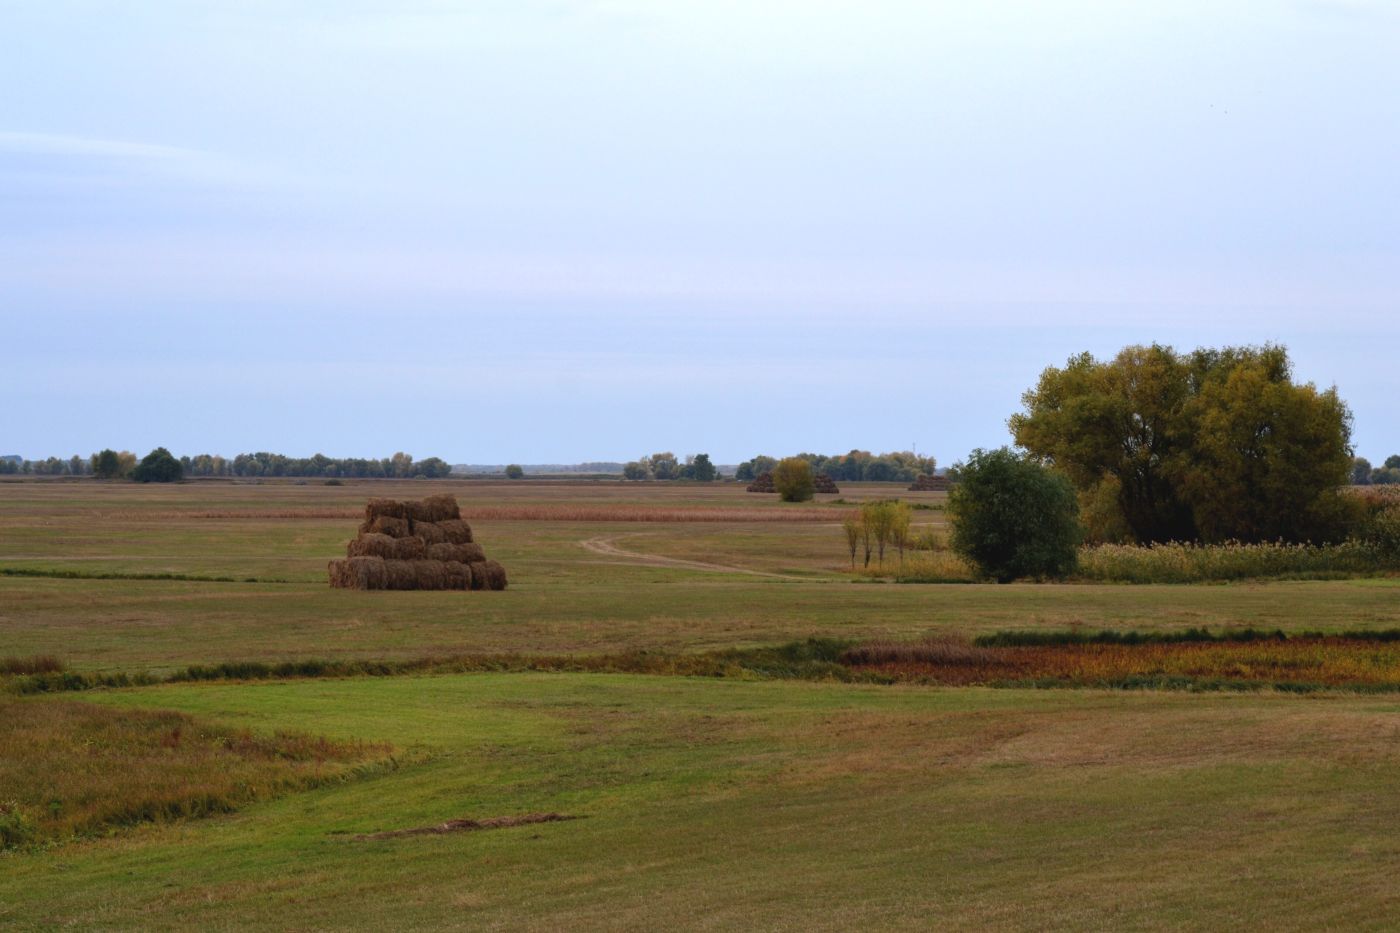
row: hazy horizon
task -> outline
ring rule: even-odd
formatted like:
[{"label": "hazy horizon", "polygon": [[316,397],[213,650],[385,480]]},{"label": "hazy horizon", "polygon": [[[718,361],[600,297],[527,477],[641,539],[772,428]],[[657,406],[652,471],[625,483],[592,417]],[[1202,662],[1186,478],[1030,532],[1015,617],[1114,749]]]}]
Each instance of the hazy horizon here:
[{"label": "hazy horizon", "polygon": [[456,463],[623,461],[663,449],[733,465],[760,453],[920,450],[947,466],[973,449],[1010,443],[1005,421],[1043,369],[1084,350],[1109,357],[1126,344],[1287,344],[1299,379],[1337,388],[1354,412],[1356,452],[1377,462],[1399,449],[1400,288],[1400,7],[1364,0],[1296,0],[1223,4],[792,2],[251,2],[225,8],[57,1],[0,11],[0,186],[0,314],[9,351],[0,451],[33,458],[114,449],[380,457],[399,450]]}]

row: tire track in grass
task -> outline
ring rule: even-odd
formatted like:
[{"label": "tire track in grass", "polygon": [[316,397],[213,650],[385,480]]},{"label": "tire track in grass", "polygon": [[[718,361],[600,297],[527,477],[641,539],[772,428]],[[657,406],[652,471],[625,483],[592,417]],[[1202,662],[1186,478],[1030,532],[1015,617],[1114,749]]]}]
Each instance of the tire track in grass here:
[{"label": "tire track in grass", "polygon": [[636,565],[708,572],[747,575],[786,580],[802,579],[787,575],[711,563],[646,554],[627,550],[614,543],[622,537],[635,537],[648,533],[633,533],[625,535],[600,536],[579,541],[581,547],[593,553]]}]

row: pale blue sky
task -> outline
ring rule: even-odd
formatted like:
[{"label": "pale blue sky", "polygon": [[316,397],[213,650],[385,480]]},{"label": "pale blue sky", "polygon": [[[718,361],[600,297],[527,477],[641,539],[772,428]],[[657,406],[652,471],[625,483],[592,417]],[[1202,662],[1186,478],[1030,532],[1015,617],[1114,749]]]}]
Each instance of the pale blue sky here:
[{"label": "pale blue sky", "polygon": [[1008,440],[1004,422],[1041,369],[1084,349],[1106,356],[1130,342],[1289,344],[1299,377],[1338,387],[1355,411],[1357,451],[1376,460],[1400,449],[1400,4],[1362,0],[1239,2],[583,2],[0,2],[0,318],[7,348],[0,450],[34,457],[115,448],[378,456],[398,449],[463,462],[622,460],[664,448],[733,462],[760,452],[920,449],[946,462]]}]

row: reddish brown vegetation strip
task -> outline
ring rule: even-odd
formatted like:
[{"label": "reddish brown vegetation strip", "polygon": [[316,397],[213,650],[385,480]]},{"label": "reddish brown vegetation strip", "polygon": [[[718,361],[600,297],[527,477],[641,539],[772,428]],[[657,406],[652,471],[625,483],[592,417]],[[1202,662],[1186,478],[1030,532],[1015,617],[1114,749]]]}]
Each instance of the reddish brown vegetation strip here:
[{"label": "reddish brown vegetation strip", "polygon": [[264,736],[216,725],[174,711],[121,709],[65,700],[30,701],[0,698],[0,849],[107,833],[118,827],[229,812],[248,802],[355,777],[360,774],[393,766],[392,749],[387,745],[338,741],[290,732]]},{"label": "reddish brown vegetation strip", "polygon": [[950,640],[930,640],[913,643],[875,643],[846,650],[841,661],[853,670],[895,679],[953,685],[1002,684],[1023,682],[1091,686],[1222,684],[1291,685],[1400,689],[1400,643],[1333,637],[1294,637],[1284,641],[1142,644],[1070,644],[1015,647],[981,647]]},{"label": "reddish brown vegetation strip", "polygon": [[573,820],[581,817],[550,812],[552,813],[534,813],[511,817],[499,817],[480,820],[466,819],[457,819],[430,826],[354,835],[354,840],[376,840],[426,835],[442,835],[451,833],[498,829],[535,824]]}]

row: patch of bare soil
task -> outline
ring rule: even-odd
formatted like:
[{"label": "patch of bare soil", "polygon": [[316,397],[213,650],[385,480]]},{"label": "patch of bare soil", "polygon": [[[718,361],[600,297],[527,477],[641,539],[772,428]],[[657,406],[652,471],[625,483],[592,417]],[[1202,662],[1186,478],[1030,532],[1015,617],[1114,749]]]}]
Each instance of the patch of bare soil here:
[{"label": "patch of bare soil", "polygon": [[508,828],[525,825],[573,820],[581,817],[550,812],[526,814],[519,816],[490,818],[481,820],[465,819],[451,820],[435,825],[357,835],[352,838],[358,841],[376,840],[427,835],[442,835],[451,833]]}]

